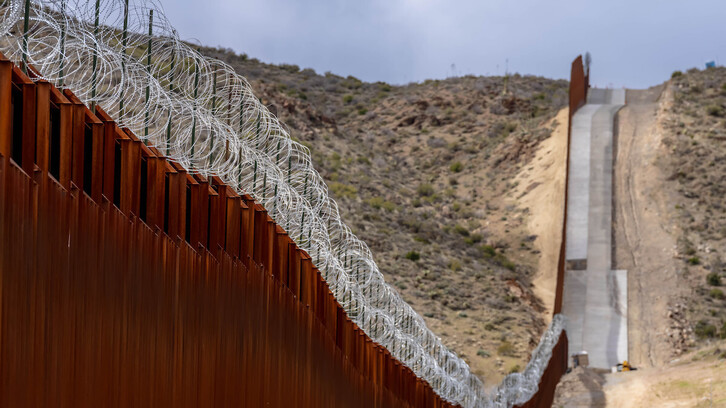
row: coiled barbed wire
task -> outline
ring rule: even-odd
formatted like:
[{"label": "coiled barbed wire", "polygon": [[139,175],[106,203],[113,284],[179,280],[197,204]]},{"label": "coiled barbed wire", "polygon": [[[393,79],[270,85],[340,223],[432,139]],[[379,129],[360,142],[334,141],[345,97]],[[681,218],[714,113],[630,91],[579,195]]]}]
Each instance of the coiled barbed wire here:
[{"label": "coiled barbed wire", "polygon": [[300,247],[309,253],[339,302],[353,321],[373,339],[430,384],[443,399],[466,407],[509,407],[529,400],[535,392],[564,326],[564,318],[556,315],[523,373],[510,374],[490,395],[485,394],[483,382],[471,373],[466,362],[445,347],[424,321],[383,278],[367,245],[356,237],[341,219],[337,204],[330,198],[324,181],[314,168],[307,148],[291,139],[286,129],[254,95],[248,82],[223,62],[205,57],[182,41],[164,15],[162,6],[155,0],[54,0],[31,1],[27,9],[25,0],[5,0],[0,7],[0,51],[18,64],[32,64],[45,79],[59,87],[70,88],[87,106],[99,105],[123,127],[128,127],[140,138],[192,172],[207,175],[216,175],[239,192],[252,195]]}]

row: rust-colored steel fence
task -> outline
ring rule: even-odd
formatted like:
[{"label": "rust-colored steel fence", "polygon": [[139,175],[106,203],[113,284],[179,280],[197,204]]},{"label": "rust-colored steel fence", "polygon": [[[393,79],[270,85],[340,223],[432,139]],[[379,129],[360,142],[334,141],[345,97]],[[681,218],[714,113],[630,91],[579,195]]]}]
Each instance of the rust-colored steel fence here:
[{"label": "rust-colored steel fence", "polygon": [[[561,313],[563,298],[563,293],[566,262],[566,228],[569,175],[570,150],[572,118],[577,110],[586,103],[587,92],[589,87],[589,75],[584,72],[582,57],[578,56],[571,64],[571,76],[569,94],[569,107],[567,153],[565,171],[565,189],[563,223],[559,253],[554,311],[555,314]],[[551,407],[554,399],[556,387],[560,379],[566,372],[568,365],[568,341],[566,333],[563,331],[557,344],[553,350],[551,358],[539,384],[538,392],[525,404],[521,405],[521,408],[528,408]]]},{"label": "rust-colored steel fence", "polygon": [[557,278],[554,311],[555,314],[561,313],[563,298],[564,277],[566,266],[566,235],[567,231],[566,224],[568,209],[569,180],[570,147],[571,141],[572,119],[577,110],[586,103],[586,99],[589,86],[589,72],[587,76],[583,67],[582,56],[578,56],[572,63],[571,68],[571,74],[569,94],[568,130],[567,149],[567,153],[565,169],[565,186],[564,209],[564,215],[562,227],[562,236],[558,262]]},{"label": "rust-colored steel fence", "polygon": [[194,406],[349,407],[450,407],[429,386],[382,347],[372,342],[346,315],[311,260],[250,196],[240,196],[218,179],[192,175],[114,123],[99,107],[93,113],[68,90],[61,92],[45,81],[33,82],[10,62],[0,57],[0,407]]}]

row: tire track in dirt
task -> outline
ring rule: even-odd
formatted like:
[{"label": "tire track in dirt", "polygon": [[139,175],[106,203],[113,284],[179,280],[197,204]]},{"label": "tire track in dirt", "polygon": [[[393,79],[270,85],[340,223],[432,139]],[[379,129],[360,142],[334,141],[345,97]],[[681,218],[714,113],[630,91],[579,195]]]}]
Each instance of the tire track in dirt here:
[{"label": "tire track in dirt", "polygon": [[646,90],[628,91],[628,104],[618,114],[616,143],[617,149],[614,170],[614,269],[628,269],[629,292],[628,296],[629,314],[629,358],[635,365],[654,366],[662,365],[672,357],[672,349],[667,339],[669,324],[666,314],[669,302],[679,294],[672,251],[675,239],[666,229],[669,212],[665,179],[656,162],[662,150],[657,122],[657,116],[663,85]]}]

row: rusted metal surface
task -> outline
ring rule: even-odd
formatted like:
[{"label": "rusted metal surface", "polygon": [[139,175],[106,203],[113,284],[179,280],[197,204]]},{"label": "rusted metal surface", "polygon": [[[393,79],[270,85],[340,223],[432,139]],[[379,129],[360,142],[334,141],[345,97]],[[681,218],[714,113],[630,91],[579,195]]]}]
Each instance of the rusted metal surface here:
[{"label": "rusted metal surface", "polygon": [[555,296],[554,313],[557,314],[561,312],[563,299],[564,278],[566,265],[566,223],[568,211],[567,205],[569,190],[569,177],[570,147],[572,122],[572,118],[577,110],[586,103],[586,99],[588,86],[588,79],[585,75],[582,58],[583,57],[579,56],[572,62],[571,69],[571,76],[569,94],[568,130],[567,149],[566,148],[565,180],[564,214],[562,232],[562,237],[558,262],[557,279]]},{"label": "rusted metal surface", "polygon": [[0,155],[10,158],[12,145],[12,104],[11,100],[12,84],[11,80],[13,65],[10,61],[6,60],[0,54]]},{"label": "rusted metal surface", "polygon": [[[62,93],[47,83],[33,84],[0,55],[0,406],[121,407],[135,406],[410,407],[450,407],[429,386],[370,339],[346,316],[313,262],[268,215],[266,210],[246,195],[241,197],[217,178],[209,180],[190,175],[177,164],[165,160],[156,149],[145,147],[128,129],[121,129],[100,108],[91,113],[68,89]],[[13,126],[22,126],[22,164],[12,162]],[[22,124],[13,123],[12,106],[22,106]]]},{"label": "rusted metal surface", "polygon": [[[560,313],[562,308],[565,268],[566,228],[565,221],[567,217],[568,187],[571,131],[572,119],[575,113],[586,101],[589,79],[585,74],[583,67],[582,57],[578,56],[572,63],[569,96],[569,116],[568,129],[567,152],[565,170],[565,189],[562,237],[559,255],[554,310],[554,314]],[[568,342],[566,332],[563,331],[557,344],[553,349],[552,356],[540,382],[538,391],[529,402],[520,406],[522,408],[537,408],[551,407],[554,397],[557,384],[568,368]]]},{"label": "rusted metal surface", "polygon": [[556,387],[562,376],[566,372],[568,364],[568,358],[567,354],[568,344],[566,333],[563,331],[558,342],[553,349],[552,356],[548,365],[544,372],[539,384],[538,392],[526,403],[518,407],[521,408],[547,408],[551,407],[554,400]]}]

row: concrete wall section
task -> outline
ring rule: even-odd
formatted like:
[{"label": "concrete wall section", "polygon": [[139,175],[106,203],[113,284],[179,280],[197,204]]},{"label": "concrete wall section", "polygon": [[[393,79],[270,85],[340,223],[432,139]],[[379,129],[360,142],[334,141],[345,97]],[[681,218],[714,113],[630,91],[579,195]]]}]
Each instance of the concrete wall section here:
[{"label": "concrete wall section", "polygon": [[599,108],[599,105],[585,105],[573,116],[570,150],[570,162],[567,226],[566,260],[583,260],[587,258],[588,219],[590,174],[590,159],[591,143],[590,138],[592,123],[592,117]]},{"label": "concrete wall section", "polygon": [[565,274],[563,305],[563,312],[568,318],[569,354],[585,351],[589,354],[590,367],[608,368],[627,359],[627,272],[611,270],[613,138],[614,117],[625,101],[625,90],[590,89],[588,93],[588,103],[575,114],[572,126],[567,228],[566,258],[571,266],[579,270],[568,270]]}]

